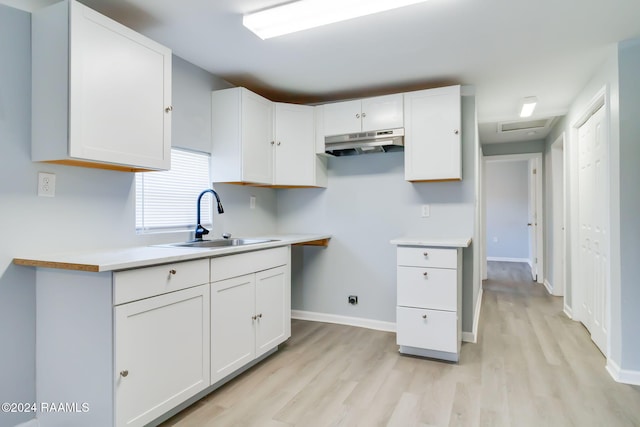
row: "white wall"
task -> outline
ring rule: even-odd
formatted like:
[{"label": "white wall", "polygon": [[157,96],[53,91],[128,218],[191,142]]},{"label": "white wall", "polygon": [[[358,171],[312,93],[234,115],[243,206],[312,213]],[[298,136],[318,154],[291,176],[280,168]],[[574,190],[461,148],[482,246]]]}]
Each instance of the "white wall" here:
[{"label": "white wall", "polygon": [[485,165],[486,193],[486,212],[487,230],[486,234],[487,258],[513,259],[525,262],[529,259],[529,240],[527,223],[528,219],[528,161],[522,160],[518,161],[487,161]]},{"label": "white wall", "polygon": [[[331,233],[333,237],[327,248],[305,248],[303,253],[296,254],[297,269],[304,268],[304,275],[294,273],[295,282],[292,289],[293,309],[395,323],[396,289],[396,247],[388,243],[393,238],[407,235],[437,237],[473,237],[475,213],[475,97],[463,97],[463,181],[443,183],[410,183],[404,180],[404,153],[383,153],[329,159],[329,184],[327,189],[298,190],[278,190],[278,231],[283,232],[302,232],[310,230]],[[478,293],[473,284],[473,248],[464,251],[463,330],[470,332],[473,326],[474,295]],[[420,218],[421,204],[431,204],[430,218]],[[346,297],[351,294],[359,295],[359,303],[355,306],[349,305]]]},{"label": "white wall", "polygon": [[[36,400],[35,385],[35,271],[30,268],[13,266],[12,261],[14,257],[36,253],[75,251],[160,243],[190,239],[190,233],[138,236],[135,232],[134,175],[129,173],[38,163],[30,161],[31,68],[30,35],[30,14],[0,4],[0,145],[2,152],[0,159],[0,305],[0,402],[32,402]],[[174,56],[173,84],[174,120],[172,139],[176,145],[204,149],[210,137],[210,90],[225,87],[227,83]],[[215,218],[214,233],[220,235],[222,226],[239,234],[267,234],[276,232],[276,192],[270,189],[251,189],[228,186],[219,189],[227,212]],[[38,170],[56,173],[56,198],[37,197],[36,193]],[[12,426],[32,418],[32,414],[0,413],[0,427]],[[249,194],[257,190],[258,209],[248,212]]]}]

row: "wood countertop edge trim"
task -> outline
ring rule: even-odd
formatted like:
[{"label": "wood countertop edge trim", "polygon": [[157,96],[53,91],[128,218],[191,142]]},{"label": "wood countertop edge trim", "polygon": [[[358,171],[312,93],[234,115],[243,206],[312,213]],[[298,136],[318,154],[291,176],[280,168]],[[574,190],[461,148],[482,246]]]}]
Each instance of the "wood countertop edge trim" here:
[{"label": "wood countertop edge trim", "polygon": [[69,270],[92,272],[101,272],[99,265],[87,264],[80,264],[59,262],[55,262],[34,260],[15,258],[13,261],[14,264],[23,266],[43,268],[49,268]]},{"label": "wood countertop edge trim", "polygon": [[293,244],[293,246],[319,246],[328,247],[329,242],[330,238],[323,238],[325,239],[321,239],[303,242]]}]

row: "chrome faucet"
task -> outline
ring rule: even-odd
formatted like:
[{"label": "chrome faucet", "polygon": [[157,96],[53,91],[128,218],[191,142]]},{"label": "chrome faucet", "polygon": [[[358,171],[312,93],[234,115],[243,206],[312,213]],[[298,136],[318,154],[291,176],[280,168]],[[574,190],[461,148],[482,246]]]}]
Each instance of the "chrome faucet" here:
[{"label": "chrome faucet", "polygon": [[217,209],[219,214],[225,213],[217,192],[212,189],[206,189],[200,193],[197,199],[197,223],[195,231],[195,240],[203,241],[203,235],[209,234],[209,230],[208,230],[201,225],[201,200],[203,196],[207,193],[211,193],[215,197],[217,204]]}]

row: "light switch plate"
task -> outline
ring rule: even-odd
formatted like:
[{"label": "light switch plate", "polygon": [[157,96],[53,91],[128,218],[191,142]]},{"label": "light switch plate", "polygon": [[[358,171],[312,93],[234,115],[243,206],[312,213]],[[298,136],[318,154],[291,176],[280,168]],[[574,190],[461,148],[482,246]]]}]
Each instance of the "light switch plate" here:
[{"label": "light switch plate", "polygon": [[422,205],[421,210],[421,217],[425,218],[430,217],[430,205],[426,204],[427,205]]}]

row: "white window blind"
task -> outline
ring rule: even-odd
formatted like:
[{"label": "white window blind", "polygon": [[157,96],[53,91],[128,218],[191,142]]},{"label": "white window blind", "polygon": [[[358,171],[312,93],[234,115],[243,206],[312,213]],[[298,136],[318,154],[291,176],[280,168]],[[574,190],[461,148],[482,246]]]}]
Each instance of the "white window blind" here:
[{"label": "white window blind", "polygon": [[[172,149],[171,158],[171,170],[158,172],[145,172],[136,174],[136,231],[140,233],[154,231],[184,230],[195,228],[196,222],[196,205],[198,195],[204,190],[211,187],[210,178],[210,161],[208,154]],[[212,204],[210,195],[206,195],[202,200],[201,213],[201,221],[203,225],[211,225]]]}]

